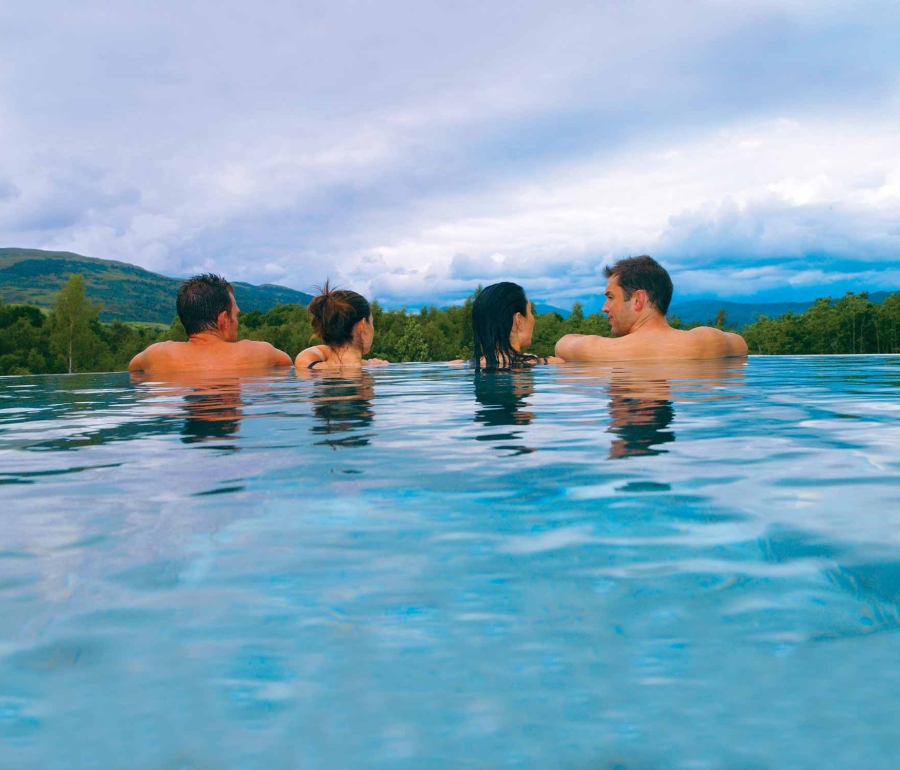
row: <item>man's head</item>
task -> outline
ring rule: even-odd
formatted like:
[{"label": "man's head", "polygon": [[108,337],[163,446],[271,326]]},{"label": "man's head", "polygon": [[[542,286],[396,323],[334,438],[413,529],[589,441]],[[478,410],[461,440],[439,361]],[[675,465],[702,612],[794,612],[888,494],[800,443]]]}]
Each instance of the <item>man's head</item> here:
[{"label": "man's head", "polygon": [[179,290],[176,302],[177,312],[186,332],[190,336],[206,331],[218,332],[226,341],[237,341],[237,323],[238,308],[233,296],[232,286],[221,277],[213,274],[203,274],[191,278],[184,282]]},{"label": "man's head", "polygon": [[606,301],[602,310],[608,316],[612,333],[616,336],[623,336],[629,334],[637,320],[650,314],[665,316],[671,300],[673,289],[671,278],[665,269],[649,256],[644,255],[622,259],[610,266],[604,267],[604,274],[608,279],[606,290]]}]

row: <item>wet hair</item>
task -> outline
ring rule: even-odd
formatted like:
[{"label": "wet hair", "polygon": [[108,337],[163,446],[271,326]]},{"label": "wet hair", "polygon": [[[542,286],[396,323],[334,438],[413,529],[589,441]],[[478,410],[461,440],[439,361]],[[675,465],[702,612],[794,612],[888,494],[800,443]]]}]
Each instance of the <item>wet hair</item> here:
[{"label": "wet hair", "polygon": [[485,287],[476,297],[472,306],[472,323],[474,342],[474,369],[479,370],[484,357],[484,369],[506,369],[540,360],[536,356],[516,351],[510,344],[510,337],[515,313],[521,313],[524,317],[528,311],[528,302],[521,286],[511,282],[502,282]]},{"label": "wet hair", "polygon": [[645,291],[650,302],[657,311],[663,315],[667,313],[673,291],[673,284],[667,271],[651,257],[646,255],[620,259],[612,265],[604,268],[604,275],[607,279],[615,276],[623,290],[625,301],[630,300],[635,291],[641,289]]},{"label": "wet hair", "polygon": [[371,314],[370,303],[359,294],[351,290],[331,289],[328,281],[318,295],[311,300],[308,309],[312,327],[316,336],[329,346],[341,347],[353,342],[353,326],[361,320],[367,320]]},{"label": "wet hair", "polygon": [[231,313],[233,288],[223,277],[213,274],[202,274],[193,277],[184,282],[179,289],[176,301],[177,313],[187,334],[191,335],[217,328],[218,317],[221,312]]}]

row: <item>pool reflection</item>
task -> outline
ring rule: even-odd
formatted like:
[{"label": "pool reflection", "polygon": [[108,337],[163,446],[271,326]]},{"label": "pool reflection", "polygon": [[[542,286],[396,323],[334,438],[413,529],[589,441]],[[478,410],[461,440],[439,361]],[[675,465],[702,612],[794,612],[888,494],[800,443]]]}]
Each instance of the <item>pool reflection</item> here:
[{"label": "pool reflection", "polygon": [[352,374],[339,371],[324,371],[311,374],[315,379],[310,396],[315,423],[309,430],[324,437],[315,444],[329,446],[333,449],[368,446],[373,435],[370,430],[374,417],[372,402],[374,395],[372,376],[364,371]]},{"label": "pool reflection", "polygon": [[[218,442],[236,438],[243,415],[240,384],[236,381],[232,381],[197,390],[184,396],[184,408],[186,415],[182,431],[181,443],[192,444]],[[237,451],[238,447],[233,444],[224,445],[220,443],[216,443],[215,448]]]},{"label": "pool reflection", "polygon": [[609,400],[608,407],[610,421],[607,432],[613,436],[609,451],[609,459],[665,454],[670,450],[665,445],[675,442],[676,436],[673,424],[676,414],[675,403],[679,400],[718,400],[735,396],[725,395],[719,389],[743,376],[746,359],[717,359],[706,361],[667,362],[652,363],[638,362],[617,364],[607,371]]},{"label": "pool reflection", "polygon": [[[531,424],[535,415],[528,409],[529,405],[526,400],[532,396],[534,391],[533,373],[529,371],[507,371],[505,372],[488,373],[476,372],[475,377],[475,393],[476,401],[479,406],[474,418],[475,423],[486,427],[490,431],[476,436],[476,440],[495,443],[498,449],[507,450],[515,454],[532,453],[535,449],[520,443],[523,432],[522,428]],[[498,428],[506,430],[493,430]]]}]

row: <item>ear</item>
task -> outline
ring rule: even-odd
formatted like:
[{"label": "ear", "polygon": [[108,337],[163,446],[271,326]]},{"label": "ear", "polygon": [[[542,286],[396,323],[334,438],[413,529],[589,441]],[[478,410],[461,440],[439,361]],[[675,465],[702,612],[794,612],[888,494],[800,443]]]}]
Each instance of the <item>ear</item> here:
[{"label": "ear", "polygon": [[648,300],[646,291],[642,289],[637,289],[634,293],[632,298],[633,302],[633,306],[636,312],[641,312],[647,304]]},{"label": "ear", "polygon": [[524,316],[519,312],[515,312],[513,320],[513,324],[514,328],[519,329],[523,327],[524,321]]},{"label": "ear", "polygon": [[229,325],[231,317],[230,318],[230,313],[226,311],[221,311],[217,317],[217,327],[221,330],[225,329]]}]

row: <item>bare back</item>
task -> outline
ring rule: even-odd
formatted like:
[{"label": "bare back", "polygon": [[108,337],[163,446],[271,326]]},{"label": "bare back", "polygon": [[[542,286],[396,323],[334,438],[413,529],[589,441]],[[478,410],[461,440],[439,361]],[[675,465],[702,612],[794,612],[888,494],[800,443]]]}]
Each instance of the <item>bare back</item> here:
[{"label": "bare back", "polygon": [[274,367],[288,367],[292,365],[291,357],[266,342],[245,340],[234,342],[228,342],[211,336],[197,335],[186,342],[175,342],[171,341],[156,343],[134,357],[129,365],[129,371],[139,371],[160,373],[173,372],[217,372],[226,370],[255,369]]},{"label": "bare back", "polygon": [[709,327],[699,327],[689,330],[679,330],[671,328],[663,320],[663,325],[642,328],[625,336],[616,338],[574,334],[566,335],[557,342],[555,354],[569,361],[696,359],[712,359],[747,355],[747,345],[741,336]]}]

